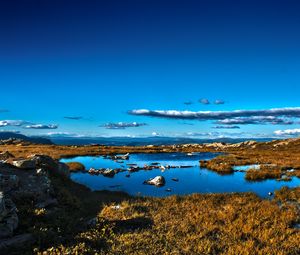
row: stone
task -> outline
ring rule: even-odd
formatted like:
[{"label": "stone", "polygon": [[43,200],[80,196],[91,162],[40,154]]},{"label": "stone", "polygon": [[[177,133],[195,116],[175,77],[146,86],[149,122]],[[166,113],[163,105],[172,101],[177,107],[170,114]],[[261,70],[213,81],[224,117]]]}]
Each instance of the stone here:
[{"label": "stone", "polygon": [[144,184],[147,184],[157,186],[164,186],[165,184],[165,178],[162,176],[157,176],[154,178],[152,178],[144,182]]},{"label": "stone", "polygon": [[107,169],[103,171],[102,174],[103,176],[108,177],[114,177],[115,173],[116,172],[112,169]]},{"label": "stone", "polygon": [[32,169],[36,167],[36,161],[31,159],[19,159],[21,160],[16,160],[12,162],[13,165],[18,168],[25,169]]},{"label": "stone", "polygon": [[58,162],[50,157],[46,155],[43,155],[35,154],[31,156],[31,159],[35,161],[37,167],[42,168],[49,171],[54,170],[58,168]]}]

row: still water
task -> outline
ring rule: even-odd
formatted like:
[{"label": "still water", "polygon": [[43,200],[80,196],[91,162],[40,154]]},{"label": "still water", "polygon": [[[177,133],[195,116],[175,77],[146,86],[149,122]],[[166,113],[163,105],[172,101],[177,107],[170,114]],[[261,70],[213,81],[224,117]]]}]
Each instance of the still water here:
[{"label": "still water", "polygon": [[[71,162],[73,161],[80,162],[85,165],[86,169],[95,168],[128,168],[127,164],[136,164],[139,166],[149,165],[157,161],[160,165],[193,166],[192,168],[183,168],[167,169],[163,171],[159,169],[147,170],[141,170],[137,172],[130,173],[130,177],[126,177],[127,171],[116,174],[113,178],[105,177],[101,175],[91,175],[87,173],[72,173],[71,177],[74,181],[87,186],[93,190],[100,190],[123,191],[132,195],[145,196],[153,196],[160,197],[177,194],[180,195],[195,193],[212,193],[235,192],[254,192],[262,197],[267,197],[269,192],[279,189],[284,186],[295,187],[300,185],[300,178],[294,178],[289,182],[270,180],[255,182],[249,182],[244,179],[245,172],[236,172],[230,175],[220,175],[212,171],[199,167],[199,160],[207,160],[216,157],[218,153],[201,153],[190,155],[182,153],[131,154],[130,159],[120,163],[114,161],[110,159],[106,159],[101,156],[84,156],[66,159],[62,159],[61,162]],[[158,187],[142,184],[146,180],[159,175],[163,176],[166,180],[166,185],[162,187]],[[247,170],[247,166],[244,166],[236,169]],[[172,180],[172,178],[177,178],[178,182]]]}]

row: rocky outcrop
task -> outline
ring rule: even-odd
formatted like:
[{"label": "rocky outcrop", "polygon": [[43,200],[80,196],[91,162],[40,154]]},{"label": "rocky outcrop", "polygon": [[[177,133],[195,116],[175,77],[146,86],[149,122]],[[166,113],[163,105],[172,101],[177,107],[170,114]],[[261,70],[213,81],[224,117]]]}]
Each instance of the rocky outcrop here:
[{"label": "rocky outcrop", "polygon": [[49,176],[51,174],[55,174],[61,177],[69,177],[70,172],[67,165],[44,155],[32,155],[25,159],[13,159],[13,161],[9,160],[12,164],[2,162],[0,165],[0,254],[8,254],[4,252],[7,249],[21,247],[35,240],[31,234],[24,233],[20,235],[15,235],[19,222],[17,209],[15,204],[24,199],[28,200],[33,209],[41,209],[45,208],[51,210],[55,210],[58,204],[57,198]]},{"label": "rocky outcrop", "polygon": [[12,163],[15,167],[23,169],[34,169],[36,166],[36,161],[33,159],[21,159],[19,160],[14,160]]},{"label": "rocky outcrop", "polygon": [[166,182],[164,177],[162,176],[157,176],[154,178],[152,178],[148,180],[144,181],[144,184],[153,185],[158,187],[163,186],[164,186]]},{"label": "rocky outcrop", "polygon": [[49,171],[54,170],[57,168],[58,168],[58,162],[50,157],[46,155],[33,154],[35,155],[31,155],[30,158],[35,161],[37,167],[42,168],[43,168]]},{"label": "rocky outcrop", "polygon": [[37,169],[37,174],[40,174],[44,172],[47,172],[62,176],[69,178],[70,176],[70,172],[69,167],[65,164],[57,161],[48,156],[35,154],[31,156],[31,160],[35,161],[35,162]]}]

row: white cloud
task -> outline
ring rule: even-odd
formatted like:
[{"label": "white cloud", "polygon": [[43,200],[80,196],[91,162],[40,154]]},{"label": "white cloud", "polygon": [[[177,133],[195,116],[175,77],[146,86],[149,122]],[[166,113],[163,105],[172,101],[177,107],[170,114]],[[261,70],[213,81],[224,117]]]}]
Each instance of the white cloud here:
[{"label": "white cloud", "polygon": [[199,100],[200,103],[206,105],[210,104],[209,100],[205,98],[203,98]]},{"label": "white cloud", "polygon": [[295,136],[300,135],[300,129],[288,129],[284,130],[278,130],[274,131],[274,134],[280,136]]},{"label": "white cloud", "polygon": [[225,104],[226,103],[222,100],[218,99],[219,100],[215,100],[214,103],[214,104],[219,105]]},{"label": "white cloud", "polygon": [[284,118],[280,118],[272,116],[252,116],[250,117],[241,117],[229,118],[216,121],[216,124],[232,125],[236,124],[240,125],[244,125],[255,124],[255,125],[260,124],[264,124],[283,125],[290,125],[295,123],[291,120]]},{"label": "white cloud", "polygon": [[103,127],[107,129],[122,129],[134,127],[138,127],[148,125],[145,123],[139,123],[135,122],[129,123],[123,122],[120,122],[116,123],[107,123],[103,125],[99,126],[102,127]]},{"label": "white cloud", "polygon": [[58,127],[58,125],[54,124],[45,125],[43,124],[31,124],[33,125],[28,125],[23,128],[30,129],[57,129]]},{"label": "white cloud", "polygon": [[31,123],[26,121],[20,120],[1,120],[0,123],[0,127],[11,126],[20,126],[28,124],[33,124]]},{"label": "white cloud", "polygon": [[208,120],[221,120],[233,118],[252,117],[256,116],[271,117],[300,118],[300,107],[296,107],[292,108],[280,108],[257,110],[245,110],[223,111],[196,111],[198,112],[190,111],[166,110],[154,110],[142,109],[132,110],[128,112],[129,114],[161,118],[178,119],[201,120],[205,121]]},{"label": "white cloud", "polygon": [[80,134],[67,132],[47,132],[49,133],[43,134],[41,135],[52,137],[75,137],[73,138],[78,137],[76,138],[81,137],[85,137],[85,136]]}]

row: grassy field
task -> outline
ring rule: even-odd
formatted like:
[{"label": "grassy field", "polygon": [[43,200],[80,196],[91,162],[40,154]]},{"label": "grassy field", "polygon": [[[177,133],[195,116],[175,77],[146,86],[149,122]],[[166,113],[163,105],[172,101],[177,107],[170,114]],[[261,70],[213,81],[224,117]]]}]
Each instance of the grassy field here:
[{"label": "grassy field", "polygon": [[[290,190],[285,189],[276,193],[275,200],[263,200],[250,193],[240,194],[192,195],[183,197],[173,196],[164,199],[152,198],[124,198],[119,201],[109,202],[99,209],[97,217],[98,221],[97,225],[82,231],[70,233],[70,237],[63,241],[54,240],[49,243],[49,236],[45,236],[46,243],[42,242],[42,248],[35,249],[38,254],[275,254],[300,254],[299,244],[300,232],[296,227],[296,223],[300,220],[297,205],[300,201],[299,194],[300,189]],[[46,250],[47,245],[52,246]]]}]

